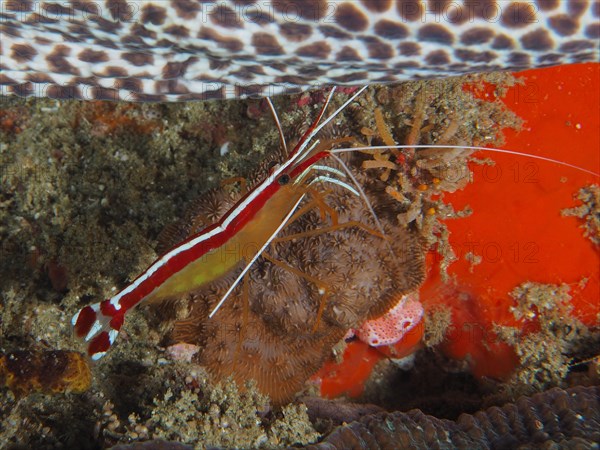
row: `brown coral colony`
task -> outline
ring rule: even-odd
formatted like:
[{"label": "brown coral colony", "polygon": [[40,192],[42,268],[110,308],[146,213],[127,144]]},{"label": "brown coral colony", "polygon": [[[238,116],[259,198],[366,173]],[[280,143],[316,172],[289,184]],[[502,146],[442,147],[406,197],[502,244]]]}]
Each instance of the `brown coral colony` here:
[{"label": "brown coral colony", "polygon": [[[289,401],[309,377],[316,372],[330,353],[332,347],[343,338],[348,329],[355,327],[368,319],[380,316],[393,307],[398,300],[398,295],[412,291],[422,283],[424,275],[424,251],[419,237],[412,231],[398,226],[398,203],[385,193],[386,183],[368,176],[360,167],[365,157],[353,155],[344,159],[365,192],[385,231],[386,239],[376,232],[377,226],[371,213],[363,200],[342,187],[327,184],[319,189],[261,257],[253,265],[246,277],[214,317],[208,315],[241,271],[241,267],[191,296],[189,318],[176,322],[171,336],[172,342],[186,342],[201,347],[195,361],[205,366],[217,380],[232,375],[240,386],[247,379],[255,379],[261,391],[270,395],[274,403],[279,404]],[[179,226],[167,233],[176,240],[199,231],[236,201],[226,188],[211,193],[198,202]],[[256,178],[264,177],[267,173],[263,171]],[[327,215],[322,213],[326,208],[331,208]]]}]

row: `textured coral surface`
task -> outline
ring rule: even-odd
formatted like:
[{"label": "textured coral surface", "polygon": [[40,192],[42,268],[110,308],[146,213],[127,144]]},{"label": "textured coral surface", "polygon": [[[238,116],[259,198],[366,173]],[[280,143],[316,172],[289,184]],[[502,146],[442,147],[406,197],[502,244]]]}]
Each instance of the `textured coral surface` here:
[{"label": "textured coral surface", "polygon": [[[310,375],[317,371],[336,343],[342,339],[348,329],[357,327],[369,318],[378,317],[395,306],[398,296],[416,289],[424,277],[424,249],[416,233],[393,225],[400,210],[385,195],[383,182],[370,180],[357,169],[363,158],[345,158],[368,197],[386,231],[387,239],[372,234],[367,230],[355,225],[328,232],[331,218],[320,217],[319,211],[311,210],[285,228],[267,252],[269,256],[258,259],[244,281],[212,319],[208,315],[238,274],[238,270],[195,294],[191,301],[189,317],[176,323],[172,339],[198,345],[200,349],[195,360],[206,367],[218,379],[232,374],[238,382],[256,378],[259,387],[277,403],[289,401]],[[358,223],[376,229],[372,216],[361,198],[354,196],[342,187],[330,186],[324,199],[334,209],[339,224]],[[222,191],[207,196],[196,203],[194,219],[186,218],[185,223],[201,224],[201,218],[215,216],[214,205],[227,205]],[[304,233],[322,230],[315,237]]]},{"label": "textured coral surface", "polygon": [[307,446],[309,450],[412,448],[469,449],[503,449],[541,447],[556,445],[560,448],[593,448],[600,440],[600,387],[578,387],[566,390],[556,388],[528,398],[522,397],[514,403],[492,408],[469,415],[462,415],[455,421],[441,420],[417,411],[372,414],[352,423],[340,427],[319,444]]},{"label": "textured coral surface", "polygon": [[[492,449],[497,450],[519,448],[595,448],[600,438],[600,387],[579,387],[565,390],[556,388],[530,397],[523,397],[514,403],[481,411],[471,415],[466,414],[454,421],[436,419],[417,410],[406,412],[373,412],[360,419],[339,427],[318,444],[302,447],[308,450],[383,449],[401,448],[422,449]],[[185,450],[192,448],[175,443],[154,441],[142,444],[118,445],[113,450]],[[322,420],[335,409],[334,404],[331,409],[321,406],[319,414]],[[352,405],[356,411],[368,409],[359,405]]]}]

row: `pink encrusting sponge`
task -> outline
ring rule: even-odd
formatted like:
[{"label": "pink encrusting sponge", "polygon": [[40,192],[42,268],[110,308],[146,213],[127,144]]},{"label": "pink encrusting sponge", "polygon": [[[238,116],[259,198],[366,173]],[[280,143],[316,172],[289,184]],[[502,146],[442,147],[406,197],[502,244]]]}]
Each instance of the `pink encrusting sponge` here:
[{"label": "pink encrusting sponge", "polygon": [[356,336],[362,341],[371,346],[376,347],[395,344],[401,340],[405,334],[415,327],[421,320],[425,311],[418,299],[418,293],[415,292],[401,297],[400,301],[391,309],[381,317],[365,322],[359,329],[355,330]]}]

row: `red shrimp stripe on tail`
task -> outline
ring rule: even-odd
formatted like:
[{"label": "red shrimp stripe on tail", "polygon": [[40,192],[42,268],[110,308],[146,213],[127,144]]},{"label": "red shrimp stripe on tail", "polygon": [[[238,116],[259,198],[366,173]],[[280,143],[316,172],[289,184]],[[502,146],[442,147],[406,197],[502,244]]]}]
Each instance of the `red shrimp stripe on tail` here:
[{"label": "red shrimp stripe on tail", "polygon": [[[112,305],[110,299],[105,301],[84,307],[77,313],[73,316],[72,321],[75,333],[78,338],[85,338],[85,341],[90,341],[88,347],[88,354],[95,360],[100,359],[115,341],[119,331],[124,321],[124,312],[121,312]],[[108,331],[105,328],[110,327]]]}]

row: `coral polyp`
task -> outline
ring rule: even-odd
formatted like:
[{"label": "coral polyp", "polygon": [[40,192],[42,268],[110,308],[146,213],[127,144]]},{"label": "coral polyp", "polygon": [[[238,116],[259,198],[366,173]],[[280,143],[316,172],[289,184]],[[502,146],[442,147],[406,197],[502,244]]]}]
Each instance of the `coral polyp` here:
[{"label": "coral polyp", "polygon": [[[338,225],[332,223],[331,216],[321,214],[317,202],[282,231],[271,246],[249,271],[249,276],[224,304],[214,317],[209,319],[209,313],[238,274],[238,270],[192,295],[189,299],[189,317],[176,322],[170,339],[200,346],[195,361],[205,366],[217,380],[232,375],[240,384],[247,379],[256,379],[258,388],[269,395],[274,402],[279,404],[290,400],[329,355],[332,347],[352,328],[357,328],[368,319],[378,317],[395,306],[400,296],[416,289],[424,278],[424,246],[416,232],[396,225],[399,210],[385,193],[385,183],[368,176],[360,167],[365,157],[353,156],[345,158],[354,175],[363,188],[385,231],[385,238],[370,230],[376,229],[374,218],[362,199],[353,195],[343,187],[332,185],[316,195],[332,209]],[[210,214],[217,196],[222,204],[234,201],[225,188],[208,196],[206,201],[199,201],[181,226],[189,230],[190,216],[205,217]]]}]

